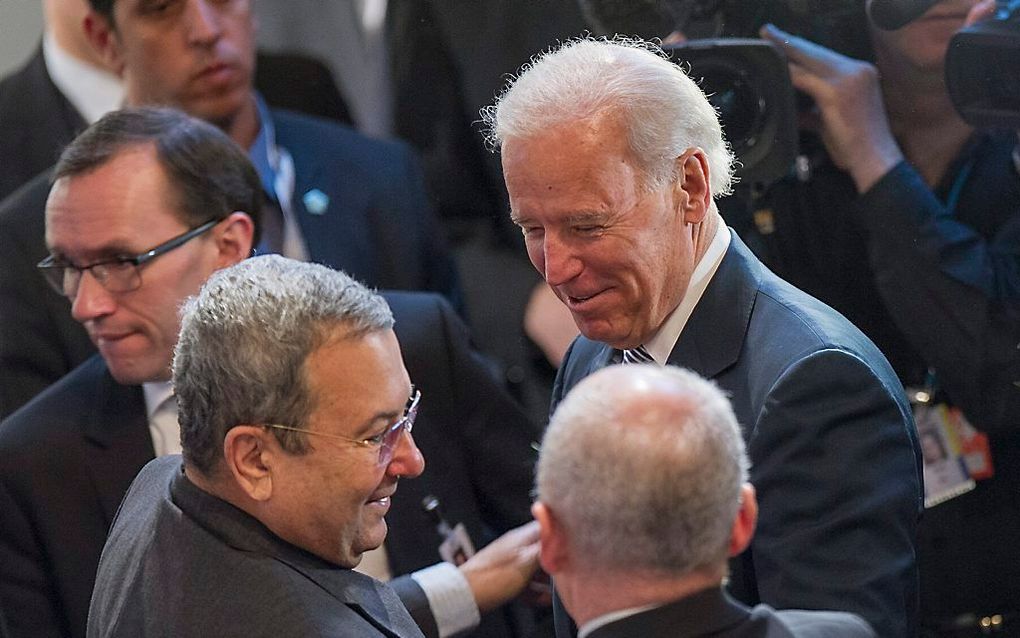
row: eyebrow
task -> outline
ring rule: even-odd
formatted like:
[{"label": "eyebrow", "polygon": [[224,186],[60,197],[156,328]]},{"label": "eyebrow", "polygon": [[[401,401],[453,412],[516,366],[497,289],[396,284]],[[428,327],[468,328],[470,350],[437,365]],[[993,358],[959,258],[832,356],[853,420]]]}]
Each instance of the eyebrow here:
[{"label": "eyebrow", "polygon": [[[115,243],[98,249],[89,250],[84,252],[86,258],[81,260],[83,262],[92,262],[120,257],[132,257],[138,254],[144,250],[140,250],[129,248],[124,244]],[[66,253],[58,247],[51,247],[49,250],[50,255],[56,260],[69,264],[75,263]]]},{"label": "eyebrow", "polygon": [[397,412],[390,411],[388,412],[381,412],[376,414],[359,428],[352,436],[352,438],[360,439],[369,437],[379,433],[384,427],[388,427],[403,416],[403,411]]}]

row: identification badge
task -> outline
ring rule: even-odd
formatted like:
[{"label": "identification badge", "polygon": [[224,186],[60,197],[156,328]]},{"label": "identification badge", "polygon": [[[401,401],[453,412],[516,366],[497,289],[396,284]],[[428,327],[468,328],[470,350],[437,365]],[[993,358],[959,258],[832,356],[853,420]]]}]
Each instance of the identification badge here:
[{"label": "identification badge", "polygon": [[[925,491],[924,507],[929,508],[974,489],[975,483],[967,463],[963,440],[971,441],[972,437],[960,437],[960,423],[962,416],[959,411],[942,404],[915,403],[914,414],[922,454]],[[976,460],[974,465],[980,465],[982,461]]]},{"label": "identification badge", "polygon": [[469,558],[475,554],[475,549],[471,540],[463,523],[459,523],[448,530],[439,548],[439,553],[442,559],[455,565],[460,567]]}]

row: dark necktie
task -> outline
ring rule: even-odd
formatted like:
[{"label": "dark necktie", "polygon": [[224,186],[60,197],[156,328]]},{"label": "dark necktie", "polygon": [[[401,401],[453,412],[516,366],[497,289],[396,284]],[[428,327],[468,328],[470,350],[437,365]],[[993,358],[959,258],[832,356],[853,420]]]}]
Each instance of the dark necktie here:
[{"label": "dark necktie", "polygon": [[642,345],[632,349],[624,349],[622,352],[622,361],[624,364],[639,363],[653,363],[655,362],[653,358]]}]

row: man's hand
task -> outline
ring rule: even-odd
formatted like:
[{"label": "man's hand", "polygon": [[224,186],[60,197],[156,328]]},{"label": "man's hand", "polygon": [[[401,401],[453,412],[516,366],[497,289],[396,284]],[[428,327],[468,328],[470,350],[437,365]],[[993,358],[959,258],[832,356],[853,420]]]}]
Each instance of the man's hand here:
[{"label": "man's hand", "polygon": [[578,334],[578,330],[568,309],[555,295],[544,281],[540,281],[533,290],[525,310],[524,325],[525,333],[542,350],[550,364],[555,368],[559,367],[569,345]]},{"label": "man's hand", "polygon": [[864,193],[904,157],[891,132],[882,97],[877,69],[869,63],[853,59],[801,38],[786,33],[771,25],[766,25],[759,31],[762,37],[778,46],[788,56],[792,85],[812,97],[820,114],[822,138],[834,163],[852,176],[859,192]]},{"label": "man's hand", "polygon": [[469,584],[480,612],[485,613],[509,601],[521,593],[531,580],[538,567],[539,545],[539,528],[537,522],[533,521],[507,532],[483,548],[459,567]]}]

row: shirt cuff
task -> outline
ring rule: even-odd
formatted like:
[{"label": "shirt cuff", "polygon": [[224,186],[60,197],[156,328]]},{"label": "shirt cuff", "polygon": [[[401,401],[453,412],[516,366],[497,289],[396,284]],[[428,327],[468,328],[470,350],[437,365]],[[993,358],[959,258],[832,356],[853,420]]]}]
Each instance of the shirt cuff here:
[{"label": "shirt cuff", "polygon": [[427,598],[438,628],[440,638],[447,638],[461,632],[472,629],[480,624],[480,614],[472,592],[466,579],[455,566],[447,562],[441,562],[413,573],[411,577],[423,590]]}]

